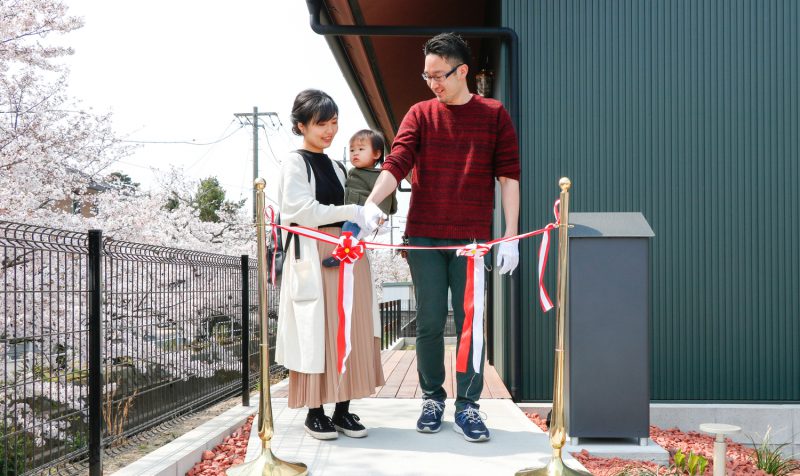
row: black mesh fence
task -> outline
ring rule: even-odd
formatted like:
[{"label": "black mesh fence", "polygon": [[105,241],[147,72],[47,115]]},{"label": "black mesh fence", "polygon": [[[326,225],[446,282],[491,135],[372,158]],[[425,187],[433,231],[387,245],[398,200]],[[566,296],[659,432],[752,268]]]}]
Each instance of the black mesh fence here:
[{"label": "black mesh fence", "polygon": [[86,272],[88,253],[87,235],[18,224],[0,222],[0,245],[2,249],[2,289],[3,327],[0,331],[0,353],[3,357],[0,375],[0,417],[0,474],[18,475],[49,462],[55,463],[77,457],[86,452],[88,441],[86,410],[88,363],[86,357],[88,338],[86,319],[88,306]]},{"label": "black mesh fence", "polygon": [[[103,239],[101,248],[100,341],[100,371],[94,378],[100,381],[103,445],[118,445],[128,436],[243,391],[243,316],[249,320],[248,365],[250,387],[258,383],[260,326],[258,316],[257,268],[255,260]],[[0,340],[0,475],[21,475],[88,458],[90,438],[89,400],[99,396],[90,394],[89,343],[90,317],[89,247],[86,234],[0,221],[3,323]],[[270,287],[270,353],[274,353],[274,329],[277,320],[278,290]],[[242,290],[242,275],[248,273],[249,288]],[[243,291],[249,298],[249,306],[243,307]]]},{"label": "black mesh fence", "polygon": [[[381,344],[383,350],[391,347],[396,340],[400,338],[415,338],[417,335],[417,309],[415,300],[393,300],[383,302],[379,304],[382,334]],[[447,316],[444,333],[444,337],[455,337],[457,333],[452,309],[450,309]]]}]

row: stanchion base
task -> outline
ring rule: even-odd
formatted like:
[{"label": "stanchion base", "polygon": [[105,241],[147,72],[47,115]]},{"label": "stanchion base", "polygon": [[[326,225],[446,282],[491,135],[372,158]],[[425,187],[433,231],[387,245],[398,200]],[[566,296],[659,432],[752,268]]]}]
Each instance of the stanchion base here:
[{"label": "stanchion base", "polygon": [[274,456],[269,448],[264,448],[260,456],[256,459],[247,463],[235,466],[226,471],[226,476],[304,476],[308,474],[308,470],[305,464],[301,463],[293,463],[284,461]]},{"label": "stanchion base", "polygon": [[552,458],[546,466],[541,468],[528,468],[520,470],[515,473],[515,476],[559,476],[563,475],[574,476],[591,476],[591,473],[573,469],[564,464],[560,458]]}]

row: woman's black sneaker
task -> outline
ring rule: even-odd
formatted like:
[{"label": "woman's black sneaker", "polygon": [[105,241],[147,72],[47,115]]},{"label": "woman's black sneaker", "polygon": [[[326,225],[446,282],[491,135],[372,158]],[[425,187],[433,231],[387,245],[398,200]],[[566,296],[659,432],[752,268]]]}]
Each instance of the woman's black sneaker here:
[{"label": "woman's black sneaker", "polygon": [[346,436],[354,438],[361,438],[367,436],[367,429],[361,424],[358,416],[351,413],[344,413],[340,415],[334,414],[332,421],[336,430],[345,434]]},{"label": "woman's black sneaker", "polygon": [[337,429],[330,418],[324,414],[320,416],[316,415],[308,414],[304,425],[306,433],[319,440],[329,440],[338,438]]}]

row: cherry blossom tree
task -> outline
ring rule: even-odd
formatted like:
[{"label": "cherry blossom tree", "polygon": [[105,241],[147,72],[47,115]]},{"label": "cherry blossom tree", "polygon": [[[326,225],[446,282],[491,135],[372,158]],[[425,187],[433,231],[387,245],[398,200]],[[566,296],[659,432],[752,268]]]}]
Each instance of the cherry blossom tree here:
[{"label": "cherry blossom tree", "polygon": [[[82,20],[68,14],[66,4],[57,0],[0,0],[0,209],[2,255],[0,259],[0,283],[6,296],[1,305],[4,319],[0,328],[0,356],[6,360],[2,368],[3,396],[0,400],[0,422],[4,428],[22,428],[41,446],[49,440],[69,438],[71,421],[50,419],[32,406],[34,396],[74,410],[85,411],[87,302],[74,290],[86,290],[86,260],[81,251],[87,229],[101,229],[107,239],[230,255],[254,254],[254,229],[248,217],[234,208],[223,213],[217,222],[202,222],[197,208],[191,205],[191,196],[197,185],[176,168],[168,171],[152,191],[121,185],[118,174],[111,174],[114,163],[130,153],[131,148],[122,144],[114,133],[111,114],[89,111],[66,93],[69,71],[65,63],[72,49],[47,44],[54,36],[64,35],[82,26]],[[163,329],[189,344],[208,331],[201,323],[204,315],[218,313],[220,304],[198,298],[183,310],[184,316],[151,311],[156,304],[154,296],[167,290],[182,291],[208,285],[217,276],[210,270],[189,264],[171,275],[145,267],[108,267],[106,279],[136,286],[141,298],[134,305],[123,299],[106,299],[106,356],[123,360],[135,354],[139,363],[158,355],[165,362],[193,361],[193,367],[162,366],[157,372],[180,379],[209,377],[221,370],[237,370],[239,365],[228,347],[219,348],[211,359],[193,359],[191,345],[165,345],[158,334],[146,329]],[[93,212],[85,216],[61,205],[74,197],[88,204]],[[49,229],[71,230],[76,234],[62,234],[59,243],[48,242],[47,233]],[[154,372],[152,365],[138,364],[137,373]],[[119,382],[109,380],[106,393],[113,394]],[[170,198],[177,198],[177,205],[168,211],[164,206]],[[5,395],[6,385],[14,385],[14,394]],[[34,246],[18,246],[25,241],[41,243]],[[182,316],[185,324],[174,324]],[[119,331],[137,328],[145,331]]]},{"label": "cherry blossom tree", "polygon": [[[66,63],[72,49],[47,44],[54,36],[65,35],[83,25],[82,20],[69,15],[65,3],[57,0],[0,0],[0,222],[0,246],[0,283],[6,297],[0,304],[4,318],[0,328],[0,356],[5,357],[0,381],[17,385],[15,395],[34,396],[80,412],[86,411],[87,301],[73,290],[87,290],[84,252],[86,230],[99,228],[112,244],[120,241],[233,256],[245,254],[255,257],[255,230],[247,213],[239,207],[222,207],[215,220],[201,220],[200,209],[192,202],[199,184],[174,167],[159,175],[158,183],[150,190],[141,190],[113,169],[115,163],[132,151],[115,136],[111,114],[89,111],[66,93],[69,72]],[[230,346],[218,345],[208,352],[209,341],[228,342],[212,330],[213,318],[241,306],[237,292],[225,297],[225,304],[200,296],[175,309],[163,309],[157,298],[168,290],[178,295],[186,290],[214,288],[222,275],[210,268],[188,264],[171,273],[121,260],[105,269],[105,280],[109,285],[134,290],[134,298],[107,293],[104,310],[106,322],[105,356],[109,365],[122,362],[139,376],[166,375],[173,379],[208,378],[221,371],[238,371],[240,365]],[[71,421],[50,419],[33,408],[29,399],[0,397],[0,421],[4,428],[25,428],[39,445],[76,434]],[[406,262],[393,252],[370,252],[375,283],[410,280]],[[16,248],[2,230],[14,230],[17,242],[44,240],[48,229],[72,230],[60,243]],[[110,371],[105,394],[121,396],[125,383]],[[73,213],[59,204],[74,198],[90,207],[92,214]],[[8,363],[19,346],[33,350]],[[168,362],[192,362],[192,366],[170,366]]]},{"label": "cherry blossom tree", "polygon": [[410,271],[406,259],[394,250],[371,250],[369,255],[371,268],[379,302],[382,300],[382,296],[383,284],[389,282],[411,282]]}]

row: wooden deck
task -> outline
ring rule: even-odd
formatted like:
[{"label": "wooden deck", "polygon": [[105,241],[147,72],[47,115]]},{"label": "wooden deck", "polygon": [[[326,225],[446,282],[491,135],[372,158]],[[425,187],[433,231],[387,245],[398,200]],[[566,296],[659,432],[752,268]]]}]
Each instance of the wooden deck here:
[{"label": "wooden deck", "polygon": [[[395,350],[393,351],[383,351],[381,356],[386,384],[378,389],[372,397],[377,398],[401,398],[406,399],[421,398],[421,390],[419,386],[416,362],[416,352],[412,350]],[[485,362],[484,369],[484,386],[481,395],[481,399],[511,399],[510,394],[503,383],[494,367]],[[444,385],[448,398],[455,398],[454,378],[456,361],[455,350],[451,348],[446,348],[445,357],[446,375]],[[282,389],[274,392],[272,397],[287,397],[287,389]]]}]

